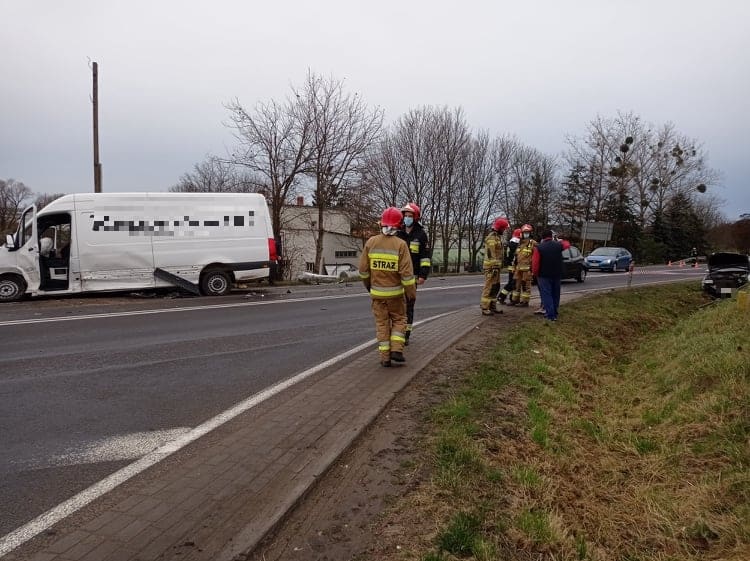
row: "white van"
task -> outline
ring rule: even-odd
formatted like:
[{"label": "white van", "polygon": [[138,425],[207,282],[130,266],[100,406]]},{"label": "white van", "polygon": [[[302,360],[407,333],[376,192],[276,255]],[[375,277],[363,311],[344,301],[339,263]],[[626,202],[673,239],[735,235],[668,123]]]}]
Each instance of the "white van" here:
[{"label": "white van", "polygon": [[34,206],[27,208],[22,215],[17,233],[7,236],[6,245],[0,249],[0,301],[16,301],[26,294],[37,295],[144,289],[175,285],[196,293],[219,295],[229,293],[232,283],[269,277],[270,266],[277,260],[275,242],[265,197],[258,194],[168,193],[67,194],[38,211]]}]

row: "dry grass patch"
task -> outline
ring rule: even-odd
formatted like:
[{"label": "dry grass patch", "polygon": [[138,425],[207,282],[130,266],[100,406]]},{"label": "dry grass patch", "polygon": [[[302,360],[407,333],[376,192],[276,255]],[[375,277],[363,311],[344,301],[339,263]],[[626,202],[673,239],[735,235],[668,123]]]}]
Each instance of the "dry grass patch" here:
[{"label": "dry grass patch", "polygon": [[396,507],[434,529],[417,536],[398,558],[436,561],[454,559],[662,561],[712,559],[748,561],[750,553],[750,329],[735,303],[727,301],[702,309],[703,297],[692,285],[673,285],[601,296],[567,305],[556,326],[529,323],[502,335],[492,356],[466,379],[466,385],[432,413],[432,435],[427,446],[431,479]]}]

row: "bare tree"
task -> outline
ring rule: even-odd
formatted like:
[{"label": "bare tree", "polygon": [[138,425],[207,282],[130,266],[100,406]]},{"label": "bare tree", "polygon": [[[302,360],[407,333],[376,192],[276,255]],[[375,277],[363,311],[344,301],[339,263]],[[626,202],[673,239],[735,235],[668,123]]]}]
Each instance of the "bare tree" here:
[{"label": "bare tree", "polygon": [[508,201],[510,215],[514,217],[516,221],[528,223],[536,227],[541,227],[548,224],[552,213],[551,209],[557,187],[556,172],[557,165],[555,158],[548,156],[533,148],[525,146],[517,146],[513,153],[510,165],[510,190],[516,196]]},{"label": "bare tree", "polygon": [[589,123],[584,138],[567,138],[569,149],[565,157],[570,173],[569,178],[577,182],[578,200],[586,208],[581,210],[580,220],[601,220],[612,196],[624,200],[641,228],[646,227],[655,214],[662,213],[671,199],[680,192],[694,199],[719,182],[720,174],[706,166],[706,155],[699,143],[679,133],[671,122],[659,127],[644,124],[638,116],[632,113],[619,113],[613,118],[597,117]]},{"label": "bare tree", "polygon": [[463,164],[471,138],[471,134],[460,107],[450,111],[446,107],[432,111],[432,125],[430,129],[433,136],[432,141],[431,161],[433,184],[429,199],[433,220],[428,229],[432,235],[431,239],[436,241],[435,232],[440,231],[439,242],[441,246],[444,270],[448,270],[450,249],[458,242],[451,214],[457,194],[457,183],[460,169]]},{"label": "bare tree", "polygon": [[398,150],[396,132],[386,132],[379,141],[366,155],[362,180],[362,184],[371,195],[377,208],[386,208],[390,206],[400,206],[400,202],[406,198],[406,180],[407,170],[404,160]]},{"label": "bare tree", "polygon": [[192,172],[188,172],[182,175],[178,183],[169,188],[171,192],[201,192],[214,193],[237,192],[258,192],[258,187],[247,175],[242,173],[231,163],[214,156],[208,156],[203,162],[195,164]]},{"label": "bare tree", "polygon": [[435,151],[434,108],[425,107],[417,109],[412,109],[398,119],[394,127],[394,140],[395,150],[401,163],[401,169],[403,176],[401,197],[405,202],[412,201],[421,207],[423,220],[428,226],[428,236],[434,240],[436,222],[433,218],[433,207],[431,194],[434,184],[433,152]]},{"label": "bare tree", "polygon": [[11,178],[6,180],[0,179],[0,231],[3,235],[15,231],[20,214],[24,208],[30,201],[33,194],[30,188],[23,183]]},{"label": "bare tree", "polygon": [[38,211],[43,208],[55,200],[65,195],[62,193],[56,193],[50,194],[44,193],[36,196],[34,200],[34,204],[37,208]]},{"label": "bare tree", "polygon": [[263,192],[270,203],[273,229],[277,234],[281,231],[283,207],[294,195],[300,179],[310,163],[310,146],[311,118],[307,101],[292,89],[292,95],[283,102],[272,101],[257,104],[253,112],[249,114],[237,100],[225,105],[230,113],[231,127],[239,144],[231,159],[234,163],[245,167],[251,172],[259,192]]},{"label": "bare tree", "polygon": [[318,209],[317,231],[315,239],[316,244],[315,267],[318,272],[324,273],[323,253],[324,247],[324,214],[327,208],[339,206],[345,203],[353,187],[359,184],[361,175],[365,169],[364,161],[366,153],[378,140],[382,128],[383,112],[380,108],[370,109],[357,93],[351,94],[344,91],[343,82],[332,77],[324,78],[309,71],[304,87],[296,95],[304,104],[304,114],[309,116],[309,152],[307,172],[313,181],[313,203]]},{"label": "bare tree", "polygon": [[494,157],[498,140],[490,142],[487,132],[480,132],[471,141],[459,173],[457,188],[457,195],[454,199],[453,219],[458,239],[458,264],[462,262],[462,251],[465,240],[468,251],[468,260],[473,268],[477,262],[477,257],[481,248],[487,224],[491,222],[491,215],[495,213],[499,200],[498,196],[499,184]]}]

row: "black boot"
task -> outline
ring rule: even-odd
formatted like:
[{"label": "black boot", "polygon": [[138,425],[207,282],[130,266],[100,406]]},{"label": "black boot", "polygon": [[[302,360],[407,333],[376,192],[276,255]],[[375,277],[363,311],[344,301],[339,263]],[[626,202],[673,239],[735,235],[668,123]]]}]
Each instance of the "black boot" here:
[{"label": "black boot", "polygon": [[405,362],[405,358],[402,352],[398,351],[391,351],[390,354],[390,358],[392,361],[399,362]]},{"label": "black boot", "polygon": [[404,345],[406,346],[410,345],[409,344],[410,335],[411,331],[406,331],[405,336],[405,340]]},{"label": "black boot", "polygon": [[391,361],[389,360],[381,360],[380,364],[384,367],[391,367]]}]

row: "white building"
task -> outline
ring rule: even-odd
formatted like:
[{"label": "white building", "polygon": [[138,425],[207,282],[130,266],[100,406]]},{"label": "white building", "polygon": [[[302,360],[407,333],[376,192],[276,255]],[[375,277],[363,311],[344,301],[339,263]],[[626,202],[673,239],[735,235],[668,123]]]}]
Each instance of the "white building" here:
[{"label": "white building", "polygon": [[[318,208],[311,206],[305,206],[303,198],[298,196],[296,205],[284,206],[282,213],[282,225],[280,235],[282,256],[287,265],[285,277],[289,279],[297,279],[302,272],[319,272],[314,270],[316,240],[318,235]],[[335,209],[329,209],[324,212],[323,221],[324,230],[323,249],[323,261],[326,266],[341,266],[347,264],[357,267],[363,246],[363,241],[353,236],[351,230],[351,219],[346,213]]]}]

